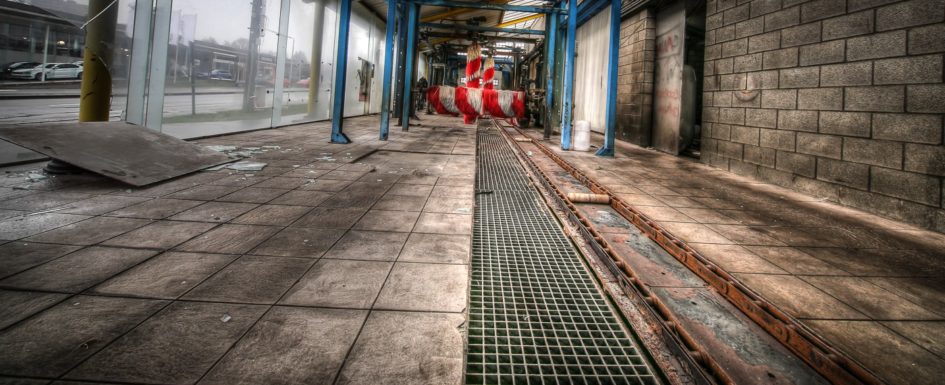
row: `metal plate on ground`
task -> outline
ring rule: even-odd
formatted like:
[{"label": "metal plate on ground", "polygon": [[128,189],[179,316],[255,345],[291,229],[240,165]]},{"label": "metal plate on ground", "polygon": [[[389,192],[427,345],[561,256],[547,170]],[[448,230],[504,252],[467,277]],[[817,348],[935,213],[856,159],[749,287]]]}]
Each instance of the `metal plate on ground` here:
[{"label": "metal plate on ground", "polygon": [[123,122],[87,122],[79,123],[44,125],[24,125],[0,127],[0,139],[4,140],[87,170],[136,186],[142,186],[179,176],[231,161],[228,156],[143,127]]}]

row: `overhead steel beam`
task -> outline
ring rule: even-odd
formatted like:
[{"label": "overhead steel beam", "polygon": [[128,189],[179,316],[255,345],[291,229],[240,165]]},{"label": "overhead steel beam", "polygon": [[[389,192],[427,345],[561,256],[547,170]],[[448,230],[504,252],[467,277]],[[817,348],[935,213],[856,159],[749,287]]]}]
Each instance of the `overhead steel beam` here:
[{"label": "overhead steel beam", "polygon": [[614,145],[617,122],[616,103],[617,105],[618,61],[618,56],[620,36],[620,16],[621,0],[610,0],[610,39],[608,63],[607,96],[605,111],[606,126],[603,146],[596,153],[596,155],[614,157]]},{"label": "overhead steel beam", "polygon": [[[533,38],[501,36],[487,35],[482,36],[489,38],[490,41],[499,42],[507,41],[510,42],[520,42],[533,44],[537,43],[540,39]],[[429,37],[456,39],[469,39],[468,36],[456,34],[455,33],[443,32],[427,31],[422,34]]]},{"label": "overhead steel beam", "polygon": [[433,6],[437,6],[455,8],[463,8],[484,9],[504,11],[511,11],[535,13],[559,13],[563,11],[559,8],[547,7],[523,6],[514,5],[476,2],[463,2],[448,0],[416,0],[418,4]]},{"label": "overhead steel beam", "polygon": [[567,38],[565,48],[564,79],[562,92],[561,131],[561,146],[562,150],[567,150],[571,149],[572,121],[573,91],[575,56],[575,45],[577,14],[577,0],[568,0]]},{"label": "overhead steel beam", "polygon": [[531,15],[522,17],[505,22],[499,24],[495,26],[501,28],[510,26],[518,24],[524,22],[532,20],[541,18],[545,16],[544,14],[535,14]]},{"label": "overhead steel beam", "polygon": [[[420,22],[428,22],[437,21],[467,13],[473,12],[475,9],[465,8],[460,8],[458,9],[452,9],[448,11],[420,18]],[[497,1],[491,1],[491,3],[498,4],[506,4],[511,0],[499,0]]]},{"label": "overhead steel beam", "polygon": [[474,25],[454,24],[424,23],[419,23],[421,28],[445,29],[456,30],[465,30],[481,32],[514,33],[516,34],[544,35],[544,31],[540,30],[503,28],[479,26]]},{"label": "overhead steel beam", "polygon": [[332,122],[331,142],[343,144],[350,143],[350,139],[343,132],[344,106],[346,82],[346,76],[348,53],[348,44],[350,28],[351,6],[352,0],[339,0],[340,4],[338,15],[338,19],[339,29],[337,37],[337,49],[335,63],[335,80],[333,85]]},{"label": "overhead steel beam", "polygon": [[389,135],[391,86],[393,68],[394,30],[397,18],[396,15],[397,11],[396,0],[388,0],[388,9],[387,14],[384,56],[384,67],[383,76],[381,110],[379,140],[387,140]]}]

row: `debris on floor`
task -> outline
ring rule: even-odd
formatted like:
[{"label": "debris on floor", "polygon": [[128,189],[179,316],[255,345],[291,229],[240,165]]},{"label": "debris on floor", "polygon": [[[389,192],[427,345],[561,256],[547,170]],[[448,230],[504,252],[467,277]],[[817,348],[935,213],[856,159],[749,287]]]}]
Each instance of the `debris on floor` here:
[{"label": "debris on floor", "polygon": [[240,161],[233,163],[229,164],[225,167],[227,168],[239,171],[260,171],[267,166],[267,163],[260,162],[246,161]]}]

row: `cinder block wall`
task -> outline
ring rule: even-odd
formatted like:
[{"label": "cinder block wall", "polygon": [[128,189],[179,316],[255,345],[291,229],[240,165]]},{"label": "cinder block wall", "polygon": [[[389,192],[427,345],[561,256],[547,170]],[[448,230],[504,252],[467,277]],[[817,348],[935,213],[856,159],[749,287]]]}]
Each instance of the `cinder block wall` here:
[{"label": "cinder block wall", "polygon": [[618,69],[617,107],[618,121],[617,134],[618,138],[642,146],[650,146],[650,129],[652,116],[653,62],[655,55],[655,21],[653,12],[644,9],[622,20],[621,25],[621,39],[619,48]]},{"label": "cinder block wall", "polygon": [[943,53],[945,49],[945,0],[807,0],[708,0],[704,91],[703,161],[714,166],[912,224],[945,232],[943,181],[945,174],[945,147],[943,143],[943,114],[945,110],[945,85],[943,81]]}]

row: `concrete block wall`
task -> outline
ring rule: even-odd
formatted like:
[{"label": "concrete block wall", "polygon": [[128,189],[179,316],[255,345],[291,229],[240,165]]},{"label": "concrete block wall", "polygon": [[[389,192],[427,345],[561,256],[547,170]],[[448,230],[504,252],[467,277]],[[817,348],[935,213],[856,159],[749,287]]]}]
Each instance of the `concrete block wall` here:
[{"label": "concrete block wall", "polygon": [[731,172],[781,185],[853,207],[945,233],[945,155],[943,117],[945,110],[945,88],[942,56],[945,51],[945,0],[709,0],[707,12],[702,161]]},{"label": "concrete block wall", "polygon": [[653,105],[652,99],[653,85],[653,63],[655,55],[655,21],[653,12],[645,9],[621,20],[621,39],[619,47],[618,69],[617,110],[618,117],[617,138],[642,146],[650,146],[650,133]]}]

